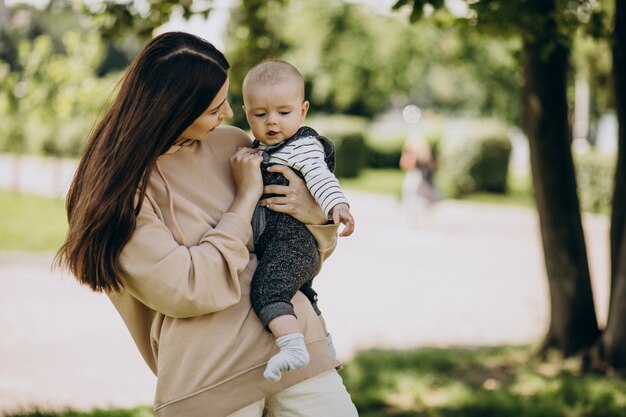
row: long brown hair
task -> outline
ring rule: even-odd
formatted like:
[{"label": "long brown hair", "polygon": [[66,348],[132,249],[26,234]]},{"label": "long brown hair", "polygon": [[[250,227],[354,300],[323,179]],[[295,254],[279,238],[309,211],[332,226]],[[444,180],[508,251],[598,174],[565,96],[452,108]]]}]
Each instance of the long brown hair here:
[{"label": "long brown hair", "polygon": [[66,202],[69,231],[65,241],[56,256],[56,265],[67,267],[80,283],[87,285],[96,291],[118,291],[122,286],[118,261],[121,250],[128,241],[136,226],[136,217],[141,208],[150,174],[156,163],[157,158],[171,147],[189,125],[205,111],[226,81],[229,65],[223,54],[207,41],[187,33],[169,32],[157,36],[144,47],[129,66],[113,104],[91,134],[70,187]]}]

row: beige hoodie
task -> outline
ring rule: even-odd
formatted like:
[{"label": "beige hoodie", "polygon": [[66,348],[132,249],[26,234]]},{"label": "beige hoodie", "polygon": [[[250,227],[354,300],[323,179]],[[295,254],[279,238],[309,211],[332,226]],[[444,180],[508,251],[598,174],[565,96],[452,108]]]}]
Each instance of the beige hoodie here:
[{"label": "beige hoodie", "polygon": [[[121,292],[108,295],[121,315],[147,364],[157,376],[155,410],[158,417],[194,417],[225,416],[262,398],[339,365],[329,354],[325,340],[326,331],[306,297],[299,292],[292,300],[311,356],[311,363],[305,369],[284,373],[279,383],[268,382],[261,376],[267,361],[277,350],[274,337],[266,331],[252,309],[249,300],[250,282],[257,263],[251,242],[252,232],[249,219],[228,211],[234,197],[235,188],[227,159],[240,147],[249,145],[250,140],[244,132],[234,127],[219,127],[204,141],[186,141],[158,158],[158,168],[151,175],[135,231],[120,255],[124,286]],[[322,261],[335,249],[337,226],[309,226],[317,241]]]}]

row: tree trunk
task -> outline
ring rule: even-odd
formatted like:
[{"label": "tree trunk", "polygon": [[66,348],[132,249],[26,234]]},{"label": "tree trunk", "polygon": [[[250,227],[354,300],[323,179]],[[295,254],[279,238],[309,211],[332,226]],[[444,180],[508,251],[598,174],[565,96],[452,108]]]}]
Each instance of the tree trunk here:
[{"label": "tree trunk", "polygon": [[[525,132],[529,139],[531,165],[535,197],[539,216],[545,261],[549,284],[551,307],[551,321],[544,347],[555,347],[566,356],[573,355],[597,342],[599,336],[582,225],[572,156],[566,97],[566,84],[569,48],[559,42],[559,35],[554,21],[548,20],[542,33],[535,33],[532,39],[525,39],[523,50],[524,83],[523,92],[523,120]],[[554,2],[545,2],[552,5],[547,15],[554,15]]]},{"label": "tree trunk", "polygon": [[8,10],[6,7],[5,2],[4,0],[0,0],[0,31],[8,29],[10,21],[9,20],[9,15]]},{"label": "tree trunk", "polygon": [[613,70],[616,108],[618,123],[618,153],[615,177],[615,185],[613,197],[610,239],[611,243],[611,296],[606,330],[603,335],[601,351],[605,362],[613,368],[619,370],[626,370],[626,327],[622,321],[626,314],[626,158],[626,4],[621,0],[615,0],[615,27],[613,37]]},{"label": "tree trunk", "polygon": [[626,315],[626,233],[623,233],[620,246],[621,250],[620,256],[621,260],[617,263],[618,269],[612,273],[611,297],[611,301],[607,325],[602,338],[602,347],[600,351],[604,363],[610,366],[613,370],[622,371],[626,371],[626,327],[623,320]]}]

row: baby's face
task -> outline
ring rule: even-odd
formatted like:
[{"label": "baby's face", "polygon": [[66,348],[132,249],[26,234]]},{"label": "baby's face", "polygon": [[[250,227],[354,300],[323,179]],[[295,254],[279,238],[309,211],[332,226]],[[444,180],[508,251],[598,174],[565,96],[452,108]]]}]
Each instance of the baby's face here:
[{"label": "baby's face", "polygon": [[303,93],[296,83],[288,81],[284,81],[273,85],[258,85],[250,89],[244,96],[244,107],[247,119],[254,137],[265,145],[273,145],[278,144],[294,135],[302,124],[308,110],[309,105],[308,101],[303,100]]}]

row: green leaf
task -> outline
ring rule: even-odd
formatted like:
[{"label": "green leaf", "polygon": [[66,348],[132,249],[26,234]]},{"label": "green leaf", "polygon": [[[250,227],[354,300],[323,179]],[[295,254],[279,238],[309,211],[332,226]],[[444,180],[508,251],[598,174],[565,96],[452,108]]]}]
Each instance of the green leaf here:
[{"label": "green leaf", "polygon": [[434,7],[432,8],[438,9],[444,6],[445,2],[444,0],[430,0],[429,3]]},{"label": "green leaf", "polygon": [[408,4],[408,0],[397,0],[397,2],[392,6],[392,10],[397,10],[403,7]]},{"label": "green leaf", "polygon": [[413,23],[420,19],[422,17],[424,4],[423,0],[413,0],[413,9],[410,16],[410,22]]}]

